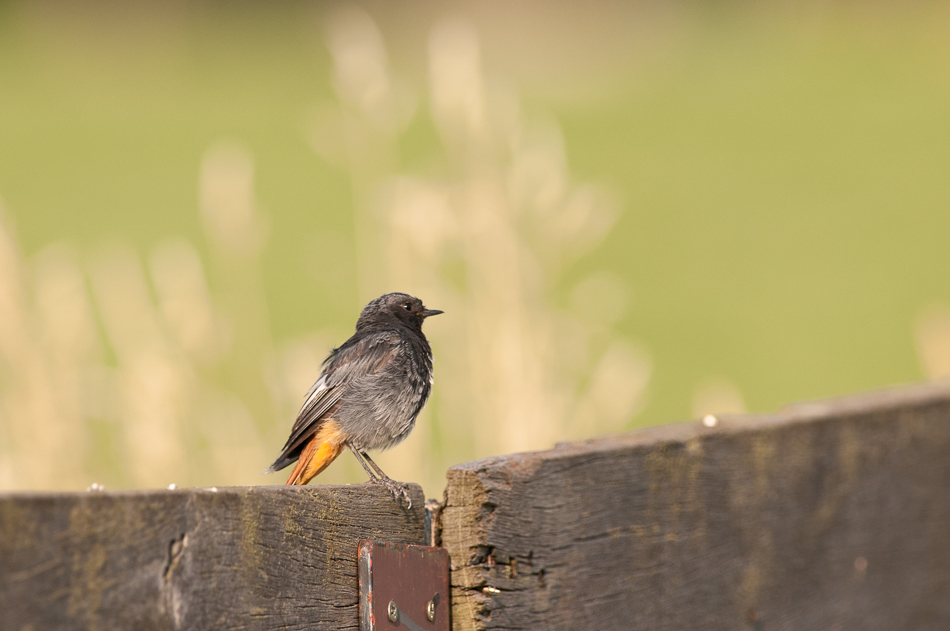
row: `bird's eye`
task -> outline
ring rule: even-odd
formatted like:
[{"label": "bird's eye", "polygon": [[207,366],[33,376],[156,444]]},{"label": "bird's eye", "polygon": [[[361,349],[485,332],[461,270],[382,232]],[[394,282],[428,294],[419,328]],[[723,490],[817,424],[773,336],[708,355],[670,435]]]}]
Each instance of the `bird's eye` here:
[{"label": "bird's eye", "polygon": [[412,311],[412,307],[411,303],[406,303],[402,306],[408,311]]}]

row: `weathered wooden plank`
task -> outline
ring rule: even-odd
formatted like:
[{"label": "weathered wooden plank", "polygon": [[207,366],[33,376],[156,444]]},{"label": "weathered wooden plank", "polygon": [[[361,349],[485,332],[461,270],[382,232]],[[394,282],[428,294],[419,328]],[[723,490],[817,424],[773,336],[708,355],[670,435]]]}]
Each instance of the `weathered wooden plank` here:
[{"label": "weathered wooden plank", "polygon": [[950,388],[929,385],[789,408],[776,415],[724,418],[712,429],[695,422],[561,446],[549,451],[491,458],[450,469],[440,538],[453,560],[453,623],[456,630],[483,629],[751,629],[762,631],[804,629],[921,630],[950,628]]},{"label": "weathered wooden plank", "polygon": [[364,484],[343,486],[280,487],[245,487],[164,491],[0,495],[0,629],[22,630],[71,629],[121,630],[138,629],[358,629],[357,552],[360,538],[422,544],[425,537],[423,524],[424,500],[420,487],[412,485],[412,509],[403,508],[383,487]]}]

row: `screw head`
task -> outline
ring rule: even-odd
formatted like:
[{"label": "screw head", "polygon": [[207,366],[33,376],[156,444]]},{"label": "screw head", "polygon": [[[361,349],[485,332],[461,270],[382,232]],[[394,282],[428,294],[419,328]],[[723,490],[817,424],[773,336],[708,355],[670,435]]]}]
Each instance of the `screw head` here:
[{"label": "screw head", "polygon": [[394,601],[390,601],[388,608],[388,617],[390,621],[394,624],[398,622],[399,616],[399,611],[397,606]]},{"label": "screw head", "polygon": [[436,603],[432,600],[430,600],[427,605],[426,612],[427,619],[431,622],[434,622],[436,611]]}]

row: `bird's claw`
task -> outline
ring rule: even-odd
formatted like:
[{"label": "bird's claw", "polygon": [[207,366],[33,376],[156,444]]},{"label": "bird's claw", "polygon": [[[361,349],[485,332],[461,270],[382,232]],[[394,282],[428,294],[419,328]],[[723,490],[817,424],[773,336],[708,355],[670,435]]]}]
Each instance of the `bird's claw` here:
[{"label": "bird's claw", "polygon": [[379,483],[386,487],[393,496],[393,499],[398,502],[405,504],[407,509],[411,509],[412,505],[412,500],[407,490],[408,485],[395,481],[387,477],[388,478],[373,478],[372,481]]}]

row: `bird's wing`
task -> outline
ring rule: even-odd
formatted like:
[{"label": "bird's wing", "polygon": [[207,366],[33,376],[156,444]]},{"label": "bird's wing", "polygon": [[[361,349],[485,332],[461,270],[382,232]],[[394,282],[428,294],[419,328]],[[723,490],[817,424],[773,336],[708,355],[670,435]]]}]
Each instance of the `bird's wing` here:
[{"label": "bird's wing", "polygon": [[307,394],[307,398],[297,417],[289,438],[283,450],[284,454],[298,446],[315,431],[323,419],[341,399],[346,391],[346,385],[368,375],[379,372],[392,361],[399,351],[399,335],[395,332],[383,332],[355,340],[349,340],[328,358],[326,367],[320,377]]}]

